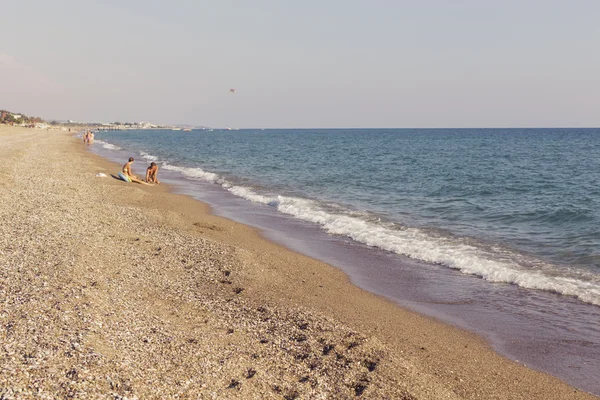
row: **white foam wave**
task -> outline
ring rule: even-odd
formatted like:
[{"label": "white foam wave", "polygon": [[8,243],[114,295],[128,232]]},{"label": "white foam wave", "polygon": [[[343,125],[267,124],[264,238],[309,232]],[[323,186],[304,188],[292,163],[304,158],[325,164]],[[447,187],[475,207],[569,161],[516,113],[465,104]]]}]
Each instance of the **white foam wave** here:
[{"label": "white foam wave", "polygon": [[121,150],[122,148],[113,144],[100,140],[95,140],[95,142],[102,145],[102,147],[108,150]]},{"label": "white foam wave", "polygon": [[157,157],[150,154],[144,152],[140,152],[140,156],[145,159],[149,161],[157,161],[158,159]]},{"label": "white foam wave", "polygon": [[213,183],[219,183],[219,175],[209,172],[207,172],[199,168],[186,167],[182,167],[166,164],[162,167],[167,170],[175,171],[179,172],[185,176],[192,178],[201,180]]},{"label": "white foam wave", "polygon": [[262,195],[256,193],[250,189],[240,186],[233,186],[229,185],[224,187],[233,194],[240,197],[244,198],[253,202],[273,206],[277,206],[278,197],[273,197]]},{"label": "white foam wave", "polygon": [[316,202],[311,200],[284,196],[267,196],[259,194],[249,188],[238,186],[227,188],[231,193],[257,203],[273,206],[279,211],[299,219],[320,225],[328,233],[350,237],[355,241],[412,258],[457,269],[464,273],[478,276],[488,281],[514,284],[526,288],[544,290],[575,297],[591,304],[600,305],[600,278],[591,274],[582,278],[547,273],[542,270],[536,270],[520,264],[516,254],[509,257],[498,252],[468,243],[464,240],[436,235],[417,228],[394,229],[376,221],[369,221],[355,216],[328,212]]}]

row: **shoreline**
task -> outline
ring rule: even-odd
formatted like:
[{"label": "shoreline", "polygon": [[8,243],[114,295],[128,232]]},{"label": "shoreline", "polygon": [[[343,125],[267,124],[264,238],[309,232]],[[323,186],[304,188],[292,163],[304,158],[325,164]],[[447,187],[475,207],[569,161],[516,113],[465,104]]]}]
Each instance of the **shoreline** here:
[{"label": "shoreline", "polygon": [[[40,186],[51,190],[58,202],[40,211],[57,224],[66,214],[74,218],[63,222],[74,229],[85,223],[78,233],[92,242],[91,248],[82,250],[72,237],[64,252],[53,257],[71,257],[65,268],[77,279],[54,275],[54,269],[43,269],[28,282],[33,288],[32,296],[52,296],[46,287],[78,294],[86,301],[65,296],[60,310],[44,308],[41,301],[32,310],[17,302],[9,313],[2,312],[3,323],[21,326],[9,316],[11,311],[37,313],[58,318],[48,326],[63,329],[63,308],[73,309],[83,327],[67,343],[93,360],[54,355],[64,365],[62,377],[49,377],[46,370],[36,369],[39,386],[61,388],[59,381],[76,392],[88,379],[70,379],[86,367],[98,393],[146,397],[164,397],[151,390],[156,385],[166,397],[176,395],[170,388],[179,375],[204,381],[173,386],[185,397],[268,398],[312,398],[322,394],[336,397],[393,398],[485,398],[538,399],[595,398],[541,372],[537,372],[497,355],[483,340],[473,334],[404,309],[386,299],[353,286],[344,272],[264,239],[256,229],[210,214],[210,207],[190,197],[171,193],[167,186],[145,187],[110,179],[121,167],[87,151],[79,141],[67,134],[17,130],[10,133],[0,125],[0,135],[12,142],[0,155],[19,168],[27,164],[23,157],[33,157],[57,175],[51,179],[27,171],[23,177],[16,170],[4,172],[3,184],[14,197],[1,209],[6,228],[18,233],[18,242],[32,232],[17,229],[17,222],[28,216],[44,198],[36,189]],[[53,265],[42,252],[28,251],[19,264],[26,271],[41,260]],[[24,382],[23,362],[14,361],[16,382]],[[19,278],[4,271],[0,277],[15,288],[26,283],[10,281]],[[37,349],[34,344],[11,346],[12,334],[7,347]],[[3,371],[0,387],[12,388]],[[118,371],[110,380],[97,372]],[[32,136],[34,141],[19,141],[15,135]],[[43,335],[37,342],[52,341],[53,335]],[[158,367],[166,362],[179,373]],[[14,222],[8,216],[12,207],[17,210]],[[110,178],[95,178],[96,172],[105,172]],[[58,241],[55,232],[48,232],[48,237]],[[151,359],[157,350],[164,358]],[[71,208],[59,209],[66,201]],[[123,288],[131,288],[131,293],[122,293]],[[24,242],[24,249],[36,245]],[[191,367],[186,374],[180,366]],[[194,367],[201,359],[203,368]],[[69,161],[60,162],[65,153]],[[167,246],[158,239],[170,240]]]}]

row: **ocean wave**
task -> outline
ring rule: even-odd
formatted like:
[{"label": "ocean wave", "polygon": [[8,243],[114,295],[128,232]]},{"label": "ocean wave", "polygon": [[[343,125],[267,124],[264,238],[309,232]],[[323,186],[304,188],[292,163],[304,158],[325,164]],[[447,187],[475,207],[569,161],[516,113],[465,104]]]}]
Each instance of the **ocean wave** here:
[{"label": "ocean wave", "polygon": [[565,223],[571,223],[575,222],[584,221],[590,218],[592,214],[592,210],[572,207],[560,207],[560,208],[549,211],[545,213],[544,218],[545,220],[550,222]]},{"label": "ocean wave", "polygon": [[219,183],[219,177],[217,174],[205,171],[200,168],[186,167],[181,167],[164,163],[163,168],[167,170],[175,171],[179,172],[185,176],[189,178],[197,179],[213,183]]},{"label": "ocean wave", "polygon": [[122,148],[113,144],[100,140],[96,139],[95,141],[97,144],[101,144],[104,149],[111,150],[122,150]]},{"label": "ocean wave", "polygon": [[142,151],[141,153],[140,151],[140,156],[145,159],[149,161],[158,161],[158,157],[152,155]]}]

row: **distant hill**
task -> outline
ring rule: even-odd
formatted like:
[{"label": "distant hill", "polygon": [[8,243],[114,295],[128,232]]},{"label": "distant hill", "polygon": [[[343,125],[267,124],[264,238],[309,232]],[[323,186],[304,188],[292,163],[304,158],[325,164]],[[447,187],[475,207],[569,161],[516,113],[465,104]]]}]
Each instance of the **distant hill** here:
[{"label": "distant hill", "polygon": [[24,114],[18,113],[13,112],[5,110],[0,110],[0,124],[22,125],[33,124],[37,123],[44,122],[42,118],[36,117],[31,117]]}]

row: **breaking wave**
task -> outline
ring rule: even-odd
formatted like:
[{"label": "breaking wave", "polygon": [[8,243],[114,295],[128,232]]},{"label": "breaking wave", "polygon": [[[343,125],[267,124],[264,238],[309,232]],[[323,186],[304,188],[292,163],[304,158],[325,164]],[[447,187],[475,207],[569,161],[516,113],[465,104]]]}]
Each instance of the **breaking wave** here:
[{"label": "breaking wave", "polygon": [[101,140],[95,139],[95,142],[102,145],[103,148],[109,150],[122,150],[122,148],[113,144],[106,142]]}]

